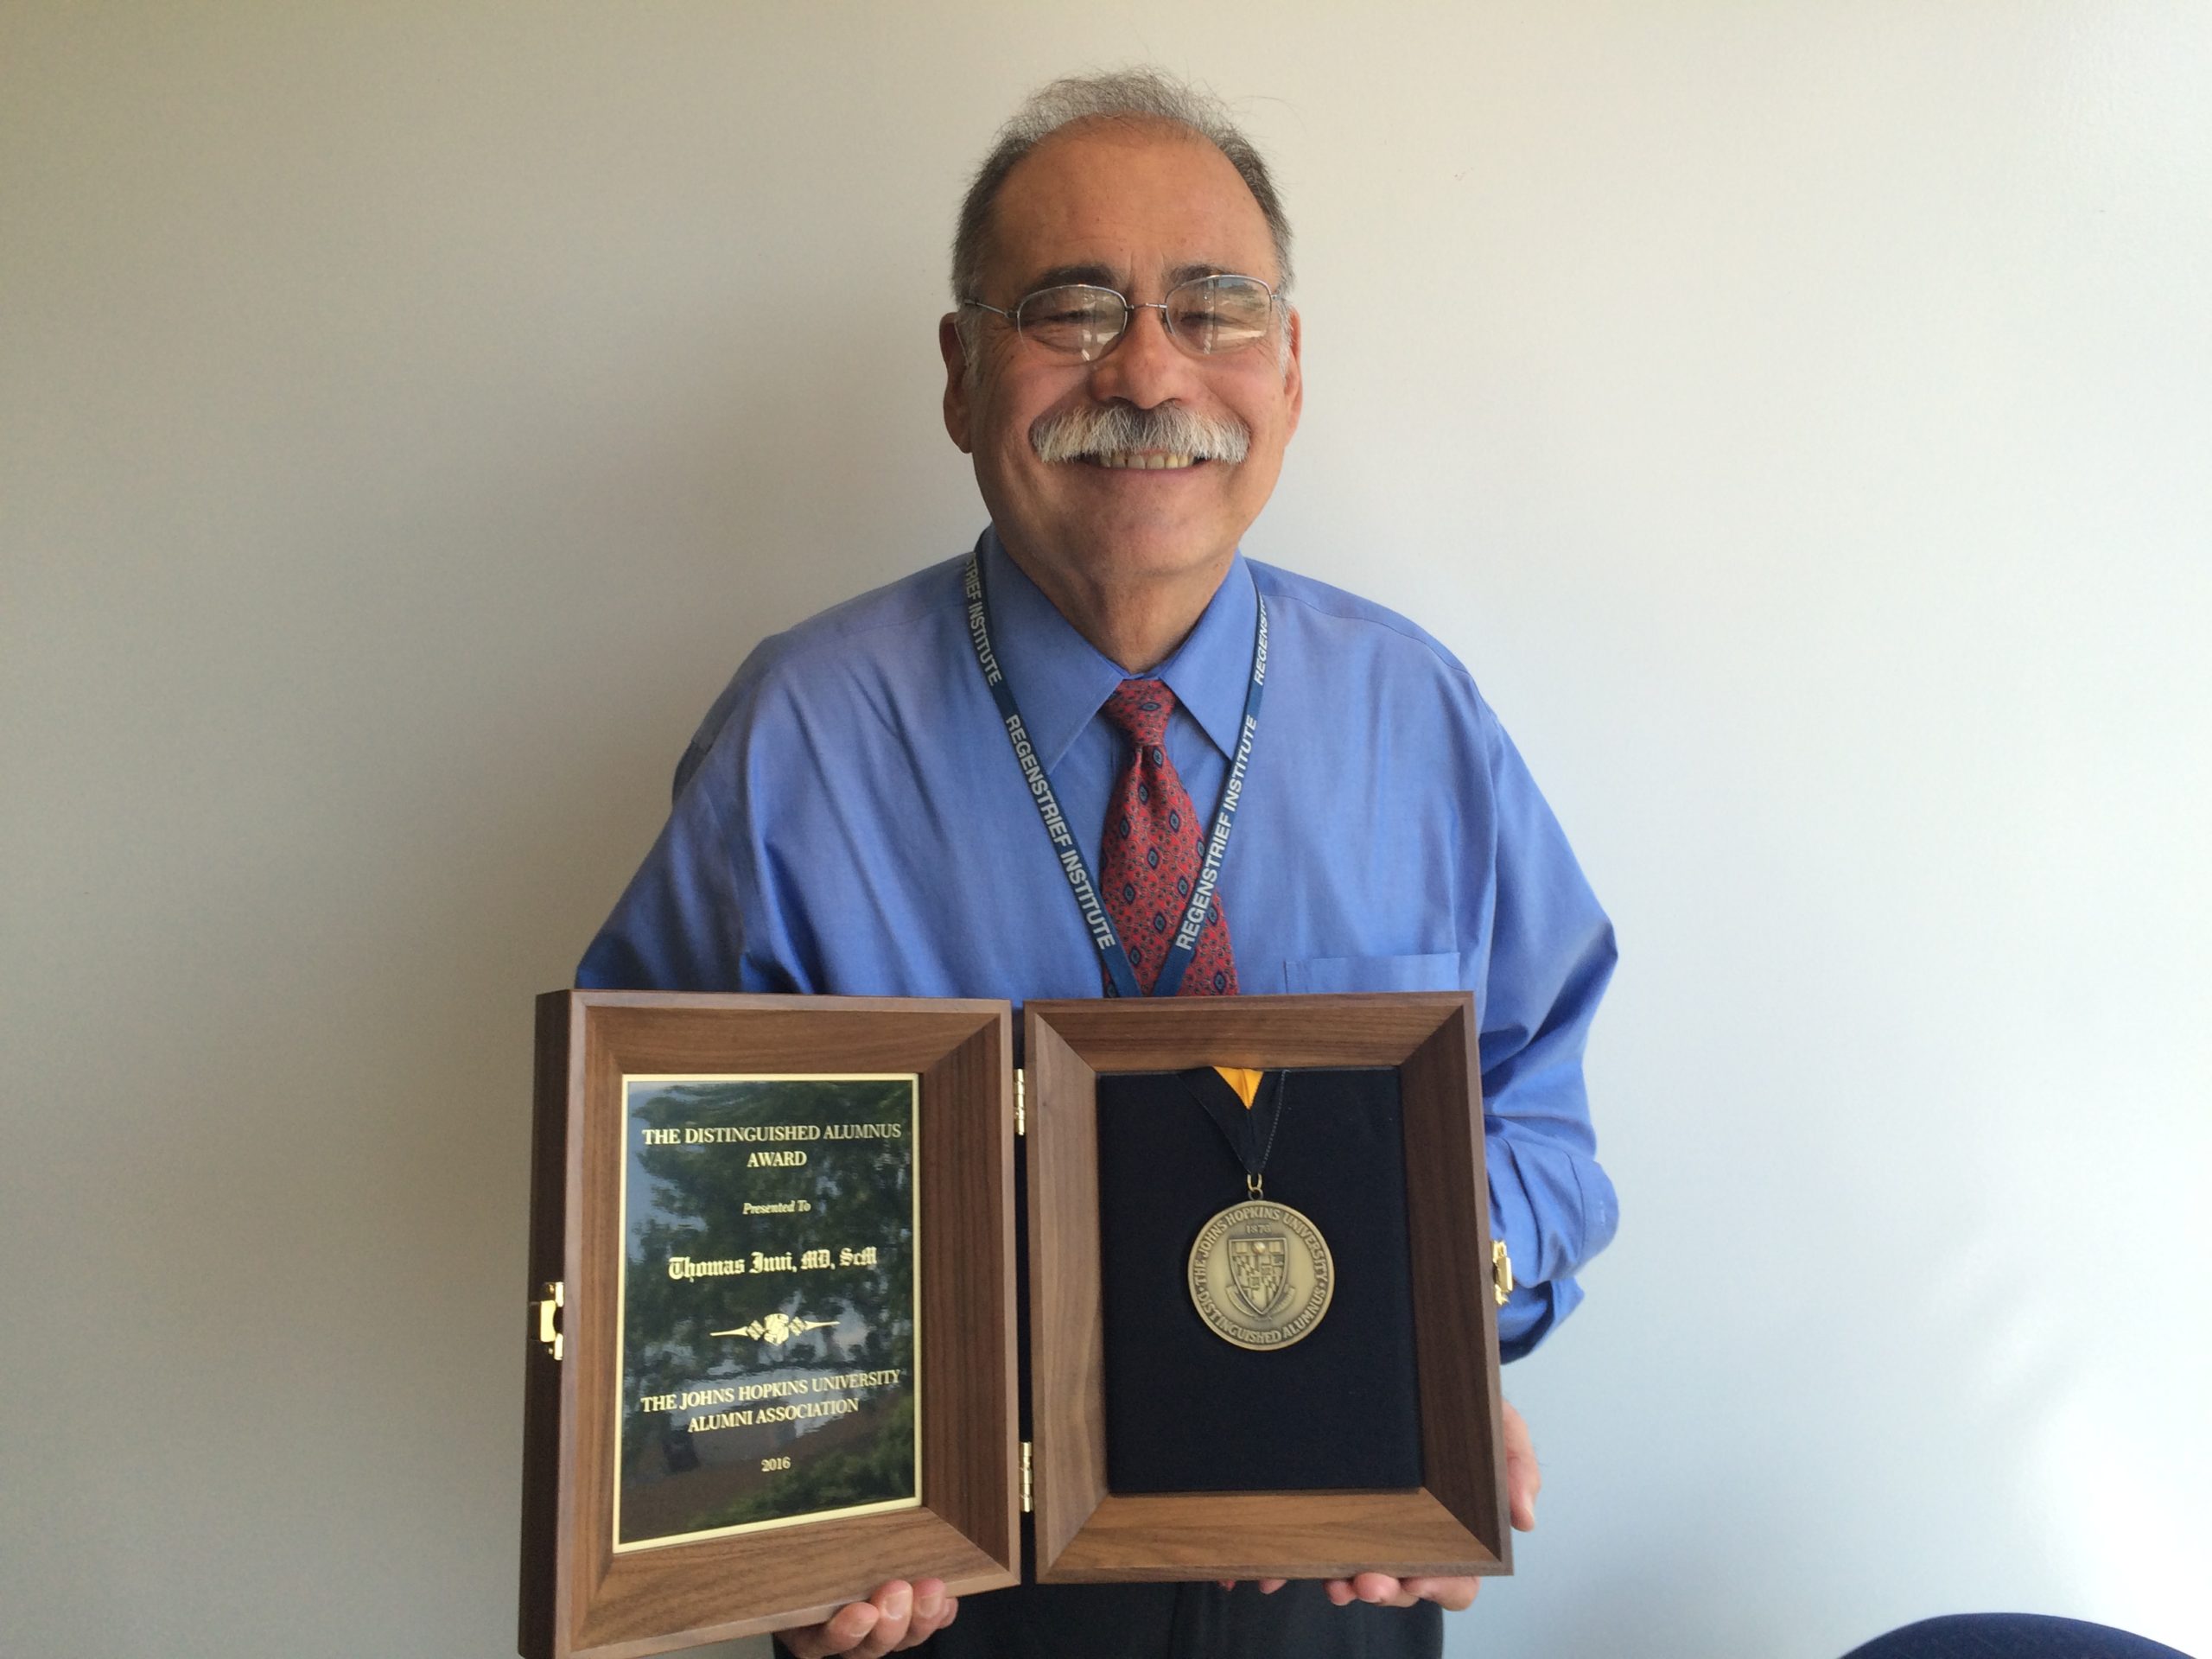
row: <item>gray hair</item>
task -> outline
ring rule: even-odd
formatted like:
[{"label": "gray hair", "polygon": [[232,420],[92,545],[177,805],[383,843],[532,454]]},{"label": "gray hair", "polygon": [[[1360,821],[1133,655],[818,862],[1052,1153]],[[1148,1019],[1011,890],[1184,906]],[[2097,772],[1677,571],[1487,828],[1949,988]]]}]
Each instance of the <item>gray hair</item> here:
[{"label": "gray hair", "polygon": [[[1277,268],[1276,290],[1287,293],[1292,273],[1290,226],[1268,169],[1255,147],[1235,124],[1222,100],[1154,69],[1133,68],[1055,80],[1033,94],[1007,122],[976,174],[962,204],[953,244],[951,277],[955,302],[977,297],[992,210],[1007,175],[1039,143],[1065,126],[1090,119],[1134,125],[1148,123],[1176,125],[1212,145],[1232,164],[1250,191],[1271,232]],[[974,338],[980,315],[963,308],[957,323],[971,367],[975,361]]]}]

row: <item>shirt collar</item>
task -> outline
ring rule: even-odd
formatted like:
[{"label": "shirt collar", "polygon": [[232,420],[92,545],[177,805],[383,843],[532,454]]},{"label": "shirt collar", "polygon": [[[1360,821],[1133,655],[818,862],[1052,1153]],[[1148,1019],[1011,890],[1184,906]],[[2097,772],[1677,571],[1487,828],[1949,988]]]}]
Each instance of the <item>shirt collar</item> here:
[{"label": "shirt collar", "polygon": [[[1084,639],[1003,550],[995,531],[987,530],[978,543],[992,624],[993,643],[1041,762],[1050,771],[1106,700],[1129,675]],[[1257,596],[1250,571],[1240,551],[1200,618],[1181,645],[1148,677],[1162,679],[1224,758],[1232,755],[1241,728],[1256,631]]]}]

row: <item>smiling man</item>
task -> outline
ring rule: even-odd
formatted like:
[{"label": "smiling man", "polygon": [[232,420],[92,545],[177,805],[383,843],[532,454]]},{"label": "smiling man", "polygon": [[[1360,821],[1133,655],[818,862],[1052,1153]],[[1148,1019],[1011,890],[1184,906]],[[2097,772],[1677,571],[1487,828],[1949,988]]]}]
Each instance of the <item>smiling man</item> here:
[{"label": "smiling man", "polygon": [[1110,659],[1137,672],[1172,652],[1222,584],[1243,535],[1271,494],[1302,404],[1296,317],[1280,299],[1287,250],[1252,190],[1220,147],[1158,122],[1092,119],[1051,135],[1004,175],[988,212],[964,215],[956,279],[961,308],[940,327],[948,371],[945,421],[955,442],[969,454],[1001,545],[1079,632]]},{"label": "smiling man", "polygon": [[[1498,1321],[1505,1357],[1524,1355],[1580,1300],[1573,1274],[1612,1236],[1615,1199],[1595,1155],[1580,1067],[1585,1037],[1614,962],[1611,931],[1514,747],[1458,661],[1413,623],[1360,599],[1243,557],[1239,543],[1271,493],[1302,404],[1300,319],[1288,304],[1290,232],[1266,167],[1218,105],[1160,76],[1138,72],[1058,82],[1035,96],[1001,134],[964,202],[953,253],[956,308],[941,324],[946,429],[972,461],[991,523],[973,550],[765,641],[739,671],[679,765],[671,821],[578,971],[586,987],[1009,998],[1472,988],[1479,1013],[1492,1223],[1521,1281]],[[935,1581],[894,1585],[783,1642],[803,1658],[919,1648],[950,1655],[1436,1655],[1442,1608],[1467,1605],[1476,1581],[1366,1575],[1326,1585],[1033,1586],[954,1602]],[[1538,1474],[1524,1427],[1508,1408],[1514,1524],[1532,1526]],[[1255,648],[1266,629],[1265,717],[1255,727]],[[1235,832],[1211,887],[1202,853]],[[1079,853],[1089,903],[1064,873],[1066,852]]]}]

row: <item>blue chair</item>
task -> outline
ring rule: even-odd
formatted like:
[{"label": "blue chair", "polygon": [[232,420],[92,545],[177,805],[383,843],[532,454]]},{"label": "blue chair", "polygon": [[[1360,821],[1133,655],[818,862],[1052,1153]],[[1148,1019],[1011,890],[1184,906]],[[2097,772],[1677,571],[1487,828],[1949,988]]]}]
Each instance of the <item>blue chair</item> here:
[{"label": "blue chair", "polygon": [[2190,1659],[2176,1649],[2109,1627],[2056,1617],[2000,1613],[1944,1616],[1918,1622],[1881,1637],[1846,1655],[1846,1659]]}]

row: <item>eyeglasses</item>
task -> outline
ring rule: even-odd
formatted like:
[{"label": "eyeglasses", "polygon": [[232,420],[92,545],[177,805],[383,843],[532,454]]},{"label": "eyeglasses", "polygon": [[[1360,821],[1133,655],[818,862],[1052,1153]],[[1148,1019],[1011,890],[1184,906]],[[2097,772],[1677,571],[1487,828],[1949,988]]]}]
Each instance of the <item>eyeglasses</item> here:
[{"label": "eyeglasses", "polygon": [[1243,349],[1263,339],[1271,328],[1277,296],[1268,283],[1252,276],[1223,274],[1196,278],[1171,288],[1164,302],[1138,304],[1110,288],[1084,283],[1058,285],[1031,292],[1008,311],[971,298],[959,303],[1007,319],[1023,339],[1086,363],[1107,354],[1126,333],[1135,310],[1159,309],[1170,337],[1185,351],[1198,356],[1219,355]]}]

